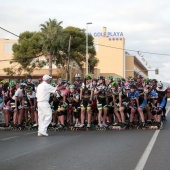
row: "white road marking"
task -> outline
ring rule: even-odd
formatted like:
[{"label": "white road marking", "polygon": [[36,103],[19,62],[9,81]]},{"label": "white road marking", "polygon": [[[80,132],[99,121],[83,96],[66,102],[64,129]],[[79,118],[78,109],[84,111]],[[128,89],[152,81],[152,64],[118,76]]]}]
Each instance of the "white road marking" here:
[{"label": "white road marking", "polygon": [[3,141],[9,140],[15,138],[19,137],[17,136],[13,136],[11,137],[7,137],[9,138],[0,139]]},{"label": "white road marking", "polygon": [[[144,167],[150,154],[153,147],[155,143],[157,138],[160,131],[161,130],[156,130],[151,139],[143,154],[140,159],[135,169],[136,170],[143,170]],[[168,115],[170,108],[170,107],[169,107],[166,113],[166,117]]]},{"label": "white road marking", "polygon": [[166,117],[168,115],[170,108],[170,107],[169,107],[166,113]]}]

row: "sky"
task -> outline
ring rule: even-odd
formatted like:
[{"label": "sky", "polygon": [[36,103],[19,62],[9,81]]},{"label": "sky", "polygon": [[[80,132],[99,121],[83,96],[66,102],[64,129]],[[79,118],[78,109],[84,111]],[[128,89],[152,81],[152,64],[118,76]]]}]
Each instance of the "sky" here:
[{"label": "sky", "polygon": [[[149,71],[149,77],[158,79],[159,80],[170,83],[170,12],[170,0],[95,0],[0,0],[0,26],[18,35],[25,31],[40,31],[40,25],[49,19],[57,19],[58,22],[63,21],[62,25],[63,27],[72,26],[85,29],[87,21],[94,23],[88,26],[88,32],[101,32],[103,26],[107,27],[107,31],[114,32],[122,32],[125,39],[125,48],[127,49],[139,51],[144,58],[151,67],[152,70],[159,68],[159,75],[155,75],[154,71]],[[16,39],[16,37],[0,29],[0,38],[5,38]],[[130,54],[137,55],[137,52],[128,51]],[[157,53],[155,54],[142,53],[146,52]],[[166,55],[158,55],[160,54],[168,54]]]}]

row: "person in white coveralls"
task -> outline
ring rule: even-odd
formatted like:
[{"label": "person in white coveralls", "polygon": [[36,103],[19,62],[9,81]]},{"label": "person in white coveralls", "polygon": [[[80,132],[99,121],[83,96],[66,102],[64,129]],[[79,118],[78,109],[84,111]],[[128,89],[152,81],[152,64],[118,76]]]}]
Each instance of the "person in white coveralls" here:
[{"label": "person in white coveralls", "polygon": [[44,75],[42,79],[43,79],[43,81],[42,83],[38,85],[37,89],[36,98],[37,96],[38,108],[38,125],[39,123],[38,132],[38,136],[48,136],[47,132],[47,128],[51,122],[52,118],[52,111],[49,103],[50,93],[55,93],[57,89],[57,87],[54,87],[49,84],[51,81],[52,77],[48,75]]}]

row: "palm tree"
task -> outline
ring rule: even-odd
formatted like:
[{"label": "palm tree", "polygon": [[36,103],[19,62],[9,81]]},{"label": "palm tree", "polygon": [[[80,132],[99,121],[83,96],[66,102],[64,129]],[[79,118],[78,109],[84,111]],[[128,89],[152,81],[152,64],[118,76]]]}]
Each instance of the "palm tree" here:
[{"label": "palm tree", "polygon": [[41,38],[42,42],[41,42],[43,47],[43,51],[44,55],[48,57],[49,59],[49,75],[52,75],[52,64],[53,58],[57,56],[58,51],[59,51],[62,39],[62,31],[63,29],[61,25],[63,21],[59,22],[58,23],[56,19],[51,20],[50,18],[49,21],[47,21],[43,24],[40,25],[41,29]]}]

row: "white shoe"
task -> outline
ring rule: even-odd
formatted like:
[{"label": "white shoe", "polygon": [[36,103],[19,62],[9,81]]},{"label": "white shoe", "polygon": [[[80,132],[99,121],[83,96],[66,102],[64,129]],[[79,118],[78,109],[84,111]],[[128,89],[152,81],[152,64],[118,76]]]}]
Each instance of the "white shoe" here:
[{"label": "white shoe", "polygon": [[34,124],[33,127],[37,127],[38,125],[39,124]]},{"label": "white shoe", "polygon": [[80,124],[78,127],[82,128],[83,126],[84,128],[84,124]]},{"label": "white shoe", "polygon": [[38,136],[41,137],[42,136],[46,136],[47,138],[48,134],[46,133],[43,134],[38,132]]},{"label": "white shoe", "polygon": [[87,128],[90,128],[92,126],[89,124],[87,124]]},{"label": "white shoe", "polygon": [[41,135],[48,137],[46,136],[50,136],[46,133],[44,134]]},{"label": "white shoe", "polygon": [[99,127],[103,127],[103,126],[100,122],[98,125]]},{"label": "white shoe", "polygon": [[107,127],[109,126],[105,123],[101,124],[104,126],[102,127]]},{"label": "white shoe", "polygon": [[74,127],[78,127],[78,124],[75,124]]},{"label": "white shoe", "polygon": [[54,126],[57,124],[53,122],[52,121],[51,125]]},{"label": "white shoe", "polygon": [[44,136],[42,134],[38,132],[38,136],[41,137],[39,136]]}]

